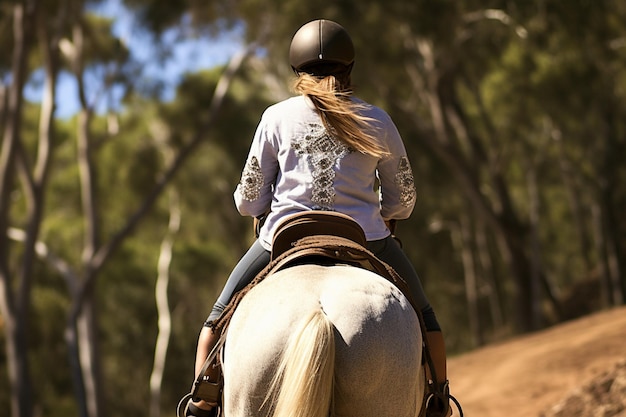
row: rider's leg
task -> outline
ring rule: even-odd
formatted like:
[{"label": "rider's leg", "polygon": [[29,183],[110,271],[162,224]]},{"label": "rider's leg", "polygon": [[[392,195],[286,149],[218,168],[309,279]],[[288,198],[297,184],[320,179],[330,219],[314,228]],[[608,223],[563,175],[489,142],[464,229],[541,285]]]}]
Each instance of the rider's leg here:
[{"label": "rider's leg", "polygon": [[270,263],[270,252],[264,248],[258,240],[256,240],[236,265],[226,282],[222,291],[214,305],[206,322],[210,322],[218,318],[231,300],[234,294],[242,289],[252,281],[256,276],[260,272]]},{"label": "rider's leg", "polygon": [[[270,252],[263,248],[258,239],[240,260],[231,273],[225,285],[201,331],[198,340],[195,363],[195,374],[197,379],[207,357],[219,339],[219,333],[214,332],[210,324],[219,317],[232,298],[234,294],[242,289],[252,281],[257,274],[267,266],[270,261]],[[202,409],[211,409],[213,405],[202,401],[194,404]],[[215,380],[218,376],[218,370],[216,369],[212,378],[209,372],[210,380]]]},{"label": "rider's leg", "polygon": [[436,382],[432,375],[429,371],[428,378],[435,382],[442,383],[447,381],[447,374],[446,353],[444,337],[442,331],[427,331],[426,333],[427,343],[430,349],[431,361],[432,359],[436,378]]},{"label": "rider's leg", "polygon": [[[426,340],[437,380],[432,382],[435,389],[446,390],[442,394],[445,398],[449,396],[448,392],[446,352],[444,338],[434,312],[425,294],[420,280],[412,264],[398,243],[392,236],[382,240],[368,242],[368,249],[384,262],[391,266],[406,282],[417,306],[421,311],[426,329]],[[443,416],[447,415],[450,409],[447,407]],[[427,376],[432,379],[432,374]]]},{"label": "rider's leg", "polygon": [[[195,379],[196,381],[204,366],[205,362],[211,351],[215,346],[219,339],[219,334],[213,330],[210,326],[206,325],[202,328],[198,338],[198,342],[194,370]],[[219,375],[219,368],[215,368],[207,370],[206,374],[211,382],[217,382]],[[208,403],[204,401],[200,401],[192,403],[197,407],[203,410],[211,410],[217,403]]]},{"label": "rider's leg", "polygon": [[441,331],[426,331],[426,337],[427,343],[433,365],[436,378],[434,378],[431,372],[427,373],[435,395],[431,397],[426,409],[426,417],[444,417],[449,416],[453,413],[449,403],[449,389],[447,377],[446,352],[444,338]]}]

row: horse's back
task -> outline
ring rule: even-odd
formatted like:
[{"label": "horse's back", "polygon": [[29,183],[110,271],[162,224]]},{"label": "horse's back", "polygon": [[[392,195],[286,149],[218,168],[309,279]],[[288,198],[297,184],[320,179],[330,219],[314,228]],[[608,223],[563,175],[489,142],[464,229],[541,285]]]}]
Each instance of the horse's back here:
[{"label": "horse's back", "polygon": [[362,417],[391,415],[400,417],[416,415],[422,400],[423,380],[420,373],[422,341],[417,317],[411,306],[399,290],[384,278],[363,269],[347,266],[301,265],[282,270],[267,278],[248,293],[238,307],[229,325],[224,362],[225,389],[224,408],[226,417],[267,415],[267,405],[259,412],[287,342],[301,320],[321,310],[335,327],[335,363],[334,414],[338,416],[357,416]]}]

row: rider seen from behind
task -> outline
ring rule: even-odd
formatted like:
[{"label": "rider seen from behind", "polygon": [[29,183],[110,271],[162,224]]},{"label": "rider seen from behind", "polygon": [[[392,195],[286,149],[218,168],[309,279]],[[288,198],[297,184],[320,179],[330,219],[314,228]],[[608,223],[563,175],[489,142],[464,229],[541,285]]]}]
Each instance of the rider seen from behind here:
[{"label": "rider seen from behind", "polygon": [[[406,282],[423,320],[431,365],[428,370],[430,393],[425,413],[426,417],[444,417],[451,414],[446,368],[446,356],[444,339],[434,311],[425,295],[419,278],[410,261],[392,234],[391,223],[410,217],[416,201],[416,194],[411,166],[401,136],[389,115],[383,110],[356,97],[352,92],[351,74],[355,61],[355,50],[349,33],[338,23],[328,20],[314,20],[301,27],[293,36],[289,52],[290,63],[296,75],[293,85],[295,96],[273,105],[265,110],[257,127],[239,183],[234,193],[234,199],[240,215],[264,218],[258,237],[231,273],[199,335],[194,375],[201,375],[207,357],[221,335],[212,325],[225,309],[235,293],[251,282],[270,262],[272,241],[277,227],[285,217],[304,211],[318,210],[342,213],[354,219],[364,231],[367,241],[366,248],[393,268]],[[217,403],[191,398],[184,406],[184,415],[202,417],[214,416]]]}]

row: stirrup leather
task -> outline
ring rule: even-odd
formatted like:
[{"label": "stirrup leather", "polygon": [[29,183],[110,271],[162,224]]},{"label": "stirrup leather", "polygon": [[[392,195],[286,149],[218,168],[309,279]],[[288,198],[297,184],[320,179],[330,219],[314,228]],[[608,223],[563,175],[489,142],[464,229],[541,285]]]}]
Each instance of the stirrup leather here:
[{"label": "stirrup leather", "polygon": [[[222,412],[223,376],[221,370],[221,362],[219,356],[221,349],[225,342],[225,332],[222,332],[217,342],[208,355],[198,376],[192,385],[191,392],[185,395],[180,401],[177,407],[177,417],[222,417]],[[201,409],[192,403],[202,401],[214,406],[211,410],[207,410]],[[212,379],[208,374],[209,374],[213,375]]]},{"label": "stirrup leather", "polygon": [[200,372],[192,387],[191,394],[194,401],[202,400],[210,404],[221,404],[223,389],[223,376],[221,370],[221,363],[219,354],[225,342],[225,332],[222,333],[206,359]]}]

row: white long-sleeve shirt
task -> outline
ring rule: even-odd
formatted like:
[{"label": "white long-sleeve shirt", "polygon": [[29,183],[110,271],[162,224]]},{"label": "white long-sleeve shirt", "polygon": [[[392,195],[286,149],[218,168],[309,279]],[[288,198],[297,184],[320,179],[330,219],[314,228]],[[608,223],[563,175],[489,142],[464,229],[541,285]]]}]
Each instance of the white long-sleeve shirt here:
[{"label": "white long-sleeve shirt", "polygon": [[[414,207],[416,196],[413,176],[404,145],[395,125],[387,113],[378,107],[359,101],[365,107],[364,114],[376,121],[376,136],[390,154],[379,159],[353,150],[327,132],[311,101],[303,96],[297,96],[270,106],[263,114],[254,136],[240,182],[233,194],[238,211],[243,215],[258,217],[269,210],[269,214],[260,232],[260,242],[266,249],[270,249],[275,229],[286,216],[306,210],[326,210],[335,211],[351,216],[363,229],[368,241],[382,239],[390,234],[383,219],[404,219],[409,217]],[[377,177],[380,187],[376,188]]]}]

